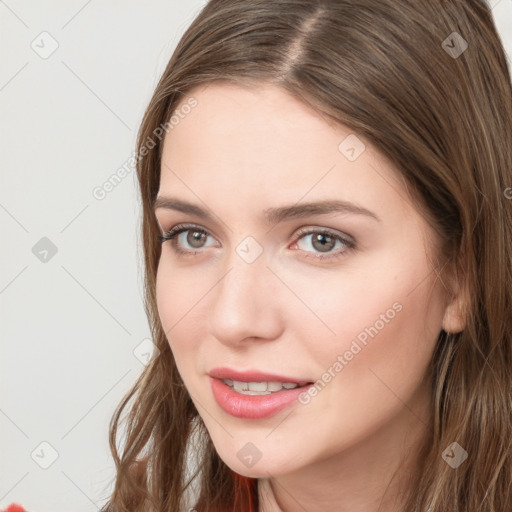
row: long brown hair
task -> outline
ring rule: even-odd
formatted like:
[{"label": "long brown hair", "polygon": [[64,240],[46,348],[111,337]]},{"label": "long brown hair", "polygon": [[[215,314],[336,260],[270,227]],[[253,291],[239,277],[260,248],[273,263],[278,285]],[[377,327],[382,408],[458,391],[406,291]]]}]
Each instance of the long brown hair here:
[{"label": "long brown hair", "polygon": [[[512,86],[507,59],[487,2],[481,0],[209,0],[181,38],[157,86],[139,130],[137,170],[143,208],[142,231],[145,265],[145,308],[158,352],[117,408],[110,425],[110,444],[117,471],[113,493],[103,512],[147,511],[174,512],[192,506],[199,512],[245,512],[258,510],[256,480],[237,475],[220,459],[180,377],[156,309],[155,282],[161,247],[152,204],[159,188],[162,140],[193,102],[193,87],[223,80],[246,86],[274,84],[370,141],[394,165],[418,199],[418,205],[443,242],[443,253],[454,265],[469,299],[464,330],[458,333],[441,332],[431,361],[432,393],[429,438],[424,447],[421,470],[412,485],[404,510],[411,512],[501,512],[512,510],[512,190]],[[468,452],[468,460],[454,470],[441,455],[455,441]],[[118,450],[115,439],[125,419],[120,416],[131,400],[122,454]],[[198,459],[192,475],[186,462],[190,453]]]}]

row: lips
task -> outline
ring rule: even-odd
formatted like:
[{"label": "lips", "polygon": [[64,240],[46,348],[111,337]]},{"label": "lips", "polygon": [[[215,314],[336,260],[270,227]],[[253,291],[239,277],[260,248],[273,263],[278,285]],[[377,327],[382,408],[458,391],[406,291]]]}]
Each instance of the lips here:
[{"label": "lips", "polygon": [[[232,416],[244,419],[263,419],[274,415],[287,407],[297,403],[299,395],[307,390],[312,382],[298,378],[257,371],[248,371],[242,372],[226,368],[216,368],[209,372],[212,393],[219,407]],[[237,381],[241,383],[259,383],[263,382],[282,383],[294,383],[298,386],[292,389],[282,388],[281,390],[266,394],[242,394],[226,384],[226,380]]]}]

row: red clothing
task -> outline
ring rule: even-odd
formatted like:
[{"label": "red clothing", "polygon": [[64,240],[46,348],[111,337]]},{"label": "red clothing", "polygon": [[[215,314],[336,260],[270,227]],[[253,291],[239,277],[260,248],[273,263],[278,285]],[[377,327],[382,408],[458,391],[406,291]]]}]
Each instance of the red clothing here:
[{"label": "red clothing", "polygon": [[20,505],[15,503],[11,503],[7,508],[7,509],[0,511],[1,512],[28,512]]}]

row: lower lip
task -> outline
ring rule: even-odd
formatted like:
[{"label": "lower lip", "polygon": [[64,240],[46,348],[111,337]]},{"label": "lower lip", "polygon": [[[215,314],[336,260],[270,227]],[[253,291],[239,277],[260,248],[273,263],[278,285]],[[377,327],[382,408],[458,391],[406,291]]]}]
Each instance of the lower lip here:
[{"label": "lower lip", "polygon": [[214,396],[220,407],[227,413],[237,418],[250,419],[263,419],[274,415],[293,403],[298,400],[299,395],[308,389],[309,385],[292,389],[279,391],[264,395],[246,395],[236,392],[223,382],[222,380],[210,377],[211,388]]}]

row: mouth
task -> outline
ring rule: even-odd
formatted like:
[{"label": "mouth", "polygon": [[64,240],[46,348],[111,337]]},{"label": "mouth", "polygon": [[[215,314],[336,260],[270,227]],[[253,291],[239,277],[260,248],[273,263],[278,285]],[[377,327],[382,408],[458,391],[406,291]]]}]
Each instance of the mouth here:
[{"label": "mouth", "polygon": [[314,382],[309,380],[254,371],[242,372],[230,369],[222,368],[209,371],[211,390],[214,398],[219,406],[227,413],[234,417],[253,420],[267,418],[276,414],[289,406],[298,405],[299,396],[307,390]]},{"label": "mouth", "polygon": [[310,385],[313,382],[301,382],[297,383],[289,382],[272,381],[250,382],[235,380],[225,378],[227,379],[219,379],[223,382],[231,389],[237,393],[256,396],[263,395],[267,395],[280,392],[284,390],[290,390]]},{"label": "mouth", "polygon": [[[244,390],[249,390],[243,386],[249,384],[253,385],[253,391],[273,391],[278,384],[282,386],[287,386],[287,389],[292,389],[295,385],[302,386],[314,381],[307,378],[298,378],[280,375],[273,373],[256,370],[250,370],[242,371],[229,368],[214,368],[207,373],[210,377],[224,381],[227,385],[232,386],[236,383],[242,383],[242,386],[237,386]],[[270,385],[269,389],[263,389],[262,384]]]}]

